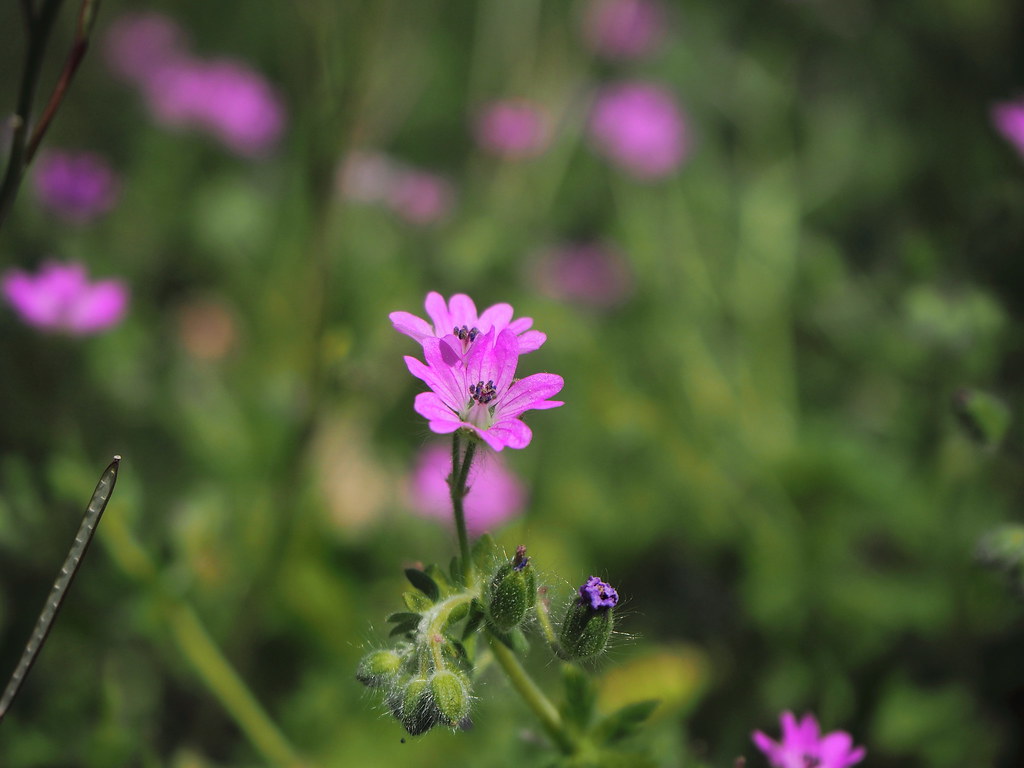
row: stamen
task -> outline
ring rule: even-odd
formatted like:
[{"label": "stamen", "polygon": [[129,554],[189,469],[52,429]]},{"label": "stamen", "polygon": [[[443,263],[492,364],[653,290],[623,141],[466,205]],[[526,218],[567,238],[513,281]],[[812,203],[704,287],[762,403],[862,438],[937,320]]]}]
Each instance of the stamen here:
[{"label": "stamen", "polygon": [[474,401],[482,405],[486,405],[493,401],[497,396],[497,392],[493,380],[488,380],[486,384],[482,381],[469,387],[469,393]]},{"label": "stamen", "polygon": [[803,757],[804,768],[818,768],[821,764],[821,759],[817,757],[805,754]]},{"label": "stamen", "polygon": [[526,556],[526,547],[522,545],[517,546],[517,547],[512,566],[513,570],[520,571],[524,569],[529,562],[530,558]]},{"label": "stamen", "polygon": [[472,343],[481,332],[475,327],[470,329],[465,324],[461,328],[457,326],[453,328],[453,334],[462,341]]}]

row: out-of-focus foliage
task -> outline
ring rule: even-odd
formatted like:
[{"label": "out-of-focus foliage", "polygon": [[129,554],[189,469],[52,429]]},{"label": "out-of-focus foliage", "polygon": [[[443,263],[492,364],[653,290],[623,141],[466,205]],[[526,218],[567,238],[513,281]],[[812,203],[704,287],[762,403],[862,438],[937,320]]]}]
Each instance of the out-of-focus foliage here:
[{"label": "out-of-focus foliage", "polygon": [[[401,361],[414,345],[389,327],[388,311],[419,311],[427,290],[470,293],[481,307],[508,300],[550,338],[520,369],[563,374],[565,408],[531,415],[534,443],[505,457],[530,490],[527,514],[494,533],[508,552],[525,542],[541,577],[607,576],[623,597],[611,658],[599,668],[602,707],[662,697],[651,736],[660,765],[728,766],[741,753],[760,766],[748,734],[773,727],[781,710],[814,711],[826,729],[849,730],[875,767],[1019,766],[1024,760],[1024,625],[1014,593],[975,562],[976,541],[999,524],[1021,520],[1024,162],[990,125],[989,106],[1024,89],[1024,8],[1008,0],[671,2],[659,47],[644,59],[608,61],[594,54],[582,31],[588,2],[328,0],[257,4],[235,0],[135,3],[104,1],[88,56],[46,143],[104,155],[122,179],[116,208],[90,224],[54,218],[27,185],[0,237],[2,268],[31,268],[51,256],[127,282],[132,305],[120,326],[90,338],[50,335],[22,323],[7,305],[0,315],[0,676],[13,667],[100,470],[115,452],[124,455],[117,492],[47,647],[0,732],[0,766],[252,766],[264,759],[211,692],[184,609],[188,607],[293,745],[316,766],[532,765],[546,754],[530,715],[497,673],[477,684],[473,731],[408,739],[353,679],[357,659],[383,643],[407,564],[445,560],[454,550],[449,530],[412,513],[405,480],[430,434],[411,406],[419,387]],[[186,30],[195,56],[235,58],[262,74],[280,95],[287,119],[279,142],[260,155],[238,155],[211,133],[155,121],[140,92],[110,73],[101,42],[117,18],[143,9],[165,12]],[[601,85],[648,81],[678,98],[689,140],[681,167],[655,179],[618,169],[586,136],[589,106]],[[527,157],[494,156],[474,143],[480,110],[504,99],[529,100],[546,114],[549,146]],[[618,260],[609,273],[622,294],[589,302],[551,280],[550,256],[565,243],[602,243]],[[0,109],[14,108],[24,42],[16,2],[0,7]],[[979,445],[950,406],[962,387],[983,394],[996,410],[1000,447]],[[388,197],[343,186],[339,170],[359,154],[406,184]],[[42,82],[52,83],[71,33],[71,2],[56,31]],[[534,671],[551,691],[560,685],[537,652]]]}]

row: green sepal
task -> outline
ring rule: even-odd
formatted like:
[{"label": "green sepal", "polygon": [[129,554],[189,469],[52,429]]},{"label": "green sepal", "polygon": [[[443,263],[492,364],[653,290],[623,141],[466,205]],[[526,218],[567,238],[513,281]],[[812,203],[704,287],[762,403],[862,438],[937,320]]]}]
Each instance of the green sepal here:
[{"label": "green sepal", "polygon": [[434,705],[439,712],[441,721],[452,726],[456,726],[468,717],[470,706],[469,680],[464,674],[448,670],[442,670],[435,673],[430,680],[430,691]]},{"label": "green sepal", "polygon": [[573,659],[588,658],[598,655],[606,649],[614,624],[614,609],[610,607],[593,609],[581,600],[576,600],[570,605],[562,624],[559,635],[559,641],[566,658]]},{"label": "green sepal", "polygon": [[386,622],[391,623],[405,623],[411,621],[419,621],[421,618],[421,614],[417,612],[396,612],[386,616]]},{"label": "green sepal", "polygon": [[486,573],[490,571],[495,561],[499,559],[499,549],[493,537],[489,533],[484,533],[475,543],[472,549],[472,556],[473,562],[478,571],[482,573]]},{"label": "green sepal", "polygon": [[500,631],[508,631],[521,624],[536,601],[536,575],[528,559],[525,565],[517,570],[513,564],[506,562],[497,569],[488,587],[486,596],[488,621]]},{"label": "green sepal", "polygon": [[473,599],[470,604],[470,610],[467,622],[463,630],[463,640],[469,637],[479,629],[485,618],[485,611],[481,602],[477,599]]},{"label": "green sepal", "polygon": [[622,740],[635,733],[661,703],[657,700],[644,700],[623,707],[600,721],[592,731],[592,737],[598,744],[611,744]]},{"label": "green sepal", "polygon": [[440,597],[440,589],[437,583],[425,572],[414,568],[407,568],[404,572],[406,577],[413,587],[425,594],[430,600],[435,601]]},{"label": "green sepal", "polygon": [[568,664],[562,664],[563,681],[565,689],[565,699],[562,709],[562,715],[566,721],[577,726],[581,730],[587,729],[592,721],[596,702],[596,692],[589,675],[576,665]]},{"label": "green sepal", "polygon": [[449,565],[449,577],[452,584],[458,587],[464,586],[464,579],[461,566],[461,559],[457,556],[453,556]]},{"label": "green sepal", "polygon": [[444,631],[449,631],[451,627],[452,627],[467,616],[470,611],[470,607],[469,603],[462,603],[455,606],[449,613],[444,626]]},{"label": "green sepal", "polygon": [[454,589],[448,575],[442,568],[435,564],[430,564],[425,569],[425,573],[433,580],[440,590],[441,595],[446,596],[453,593]]},{"label": "green sepal", "polygon": [[404,659],[399,653],[390,649],[381,649],[370,653],[361,659],[357,668],[356,678],[365,685],[369,687],[381,687],[399,675]]},{"label": "green sepal", "polygon": [[416,736],[426,732],[438,724],[440,714],[432,699],[429,683],[425,678],[416,678],[406,684],[401,694],[400,721],[410,735]]},{"label": "green sepal", "polygon": [[507,632],[496,629],[493,626],[488,628],[492,635],[517,654],[521,656],[527,655],[530,647],[529,642],[522,630],[517,627]]},{"label": "green sepal", "polygon": [[434,603],[422,593],[417,591],[407,591],[402,593],[402,599],[408,609],[414,612],[421,613],[430,609]]}]

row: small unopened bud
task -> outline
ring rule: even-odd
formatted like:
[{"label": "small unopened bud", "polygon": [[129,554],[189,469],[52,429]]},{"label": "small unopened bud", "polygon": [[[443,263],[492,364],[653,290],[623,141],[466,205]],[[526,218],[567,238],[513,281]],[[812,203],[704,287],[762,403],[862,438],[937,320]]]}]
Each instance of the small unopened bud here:
[{"label": "small unopened bud", "polygon": [[399,719],[409,734],[415,736],[426,732],[439,723],[439,713],[431,697],[429,682],[424,678],[415,678],[408,682],[402,691],[400,714]]},{"label": "small unopened bud", "polygon": [[618,601],[618,595],[615,589],[595,576],[591,576],[579,589],[579,597],[570,606],[561,627],[559,639],[563,652],[570,658],[587,658],[600,654],[607,646],[614,624],[613,610]]},{"label": "small unopened bud", "polygon": [[463,674],[449,670],[443,670],[434,674],[430,680],[430,692],[433,698],[433,702],[440,714],[441,720],[448,725],[456,726],[468,716],[470,705],[470,698],[468,681]]},{"label": "small unopened bud", "polygon": [[519,546],[512,562],[501,565],[494,574],[488,589],[487,616],[492,625],[506,632],[520,625],[525,618],[529,609],[534,605],[536,597],[536,575],[525,552],[525,546]]},{"label": "small unopened bud", "polygon": [[388,649],[383,649],[372,652],[361,659],[357,668],[356,678],[365,685],[372,687],[379,687],[385,685],[395,677],[400,671],[403,659],[396,651]]}]

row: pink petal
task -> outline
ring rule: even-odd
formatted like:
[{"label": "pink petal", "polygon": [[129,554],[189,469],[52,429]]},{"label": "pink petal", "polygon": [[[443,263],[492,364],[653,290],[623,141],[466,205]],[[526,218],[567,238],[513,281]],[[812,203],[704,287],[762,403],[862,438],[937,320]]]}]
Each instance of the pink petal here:
[{"label": "pink petal", "polygon": [[389,318],[396,330],[418,341],[435,335],[433,329],[426,321],[407,312],[398,311],[390,313]]},{"label": "pink petal", "polygon": [[529,330],[519,336],[519,351],[521,354],[536,350],[545,343],[547,338],[545,333],[535,330]]},{"label": "pink petal", "polygon": [[854,764],[857,760],[850,761],[850,752],[853,745],[852,737],[848,733],[841,731],[836,731],[825,736],[820,742],[818,756],[826,768],[845,768]]},{"label": "pink petal", "polygon": [[[470,328],[476,327],[478,323],[477,311],[473,300],[468,296],[464,294],[454,294],[449,301],[449,309],[452,326],[460,328],[463,326]],[[438,329],[445,332],[450,331],[450,328]]]},{"label": "pink petal", "polygon": [[502,446],[518,449],[525,448],[532,440],[532,431],[525,423],[515,417],[508,419],[501,419],[492,425],[483,435],[484,439],[496,450],[500,451]]},{"label": "pink petal", "polygon": [[442,296],[436,292],[429,292],[425,301],[425,308],[434,325],[435,335],[450,333],[454,326],[446,304]]},{"label": "pink petal", "polygon": [[124,285],[117,280],[100,281],[89,288],[85,288],[79,298],[69,306],[66,321],[70,330],[79,333],[92,333],[108,327],[120,321],[126,311],[128,300],[128,292]]},{"label": "pink petal", "polygon": [[520,317],[508,324],[507,328],[518,335],[523,333],[532,326],[533,320],[529,317]]},{"label": "pink petal", "polygon": [[54,326],[59,320],[59,307],[47,293],[38,289],[34,278],[20,271],[14,271],[6,275],[3,282],[3,291],[8,301],[23,318],[28,323],[39,326]]},{"label": "pink petal", "polygon": [[526,410],[535,409],[546,409],[561,406],[563,402],[547,400],[549,397],[560,392],[564,385],[563,377],[553,374],[541,373],[526,377],[514,383],[500,402],[498,409],[503,417],[517,417]]},{"label": "pink petal", "polygon": [[[451,410],[457,410],[462,406],[464,398],[460,391],[463,388],[452,381],[449,368],[443,367],[441,372],[436,368],[425,365],[417,359],[406,355],[404,359],[411,374],[425,382],[445,403]],[[449,371],[448,378],[443,375],[444,371]]]},{"label": "pink petal", "polygon": [[752,740],[757,748],[761,750],[769,759],[770,762],[775,763],[779,756],[781,750],[780,745],[773,740],[761,731],[754,731],[751,735]]},{"label": "pink petal", "polygon": [[430,429],[436,433],[445,434],[452,432],[460,428],[462,424],[457,415],[451,411],[434,392],[425,392],[417,395],[414,402],[414,411],[428,420]]},{"label": "pink petal", "polygon": [[487,308],[480,316],[477,323],[477,327],[482,331],[486,331],[492,328],[496,328],[499,332],[509,326],[513,314],[513,310],[512,306],[506,303],[500,303]]}]

